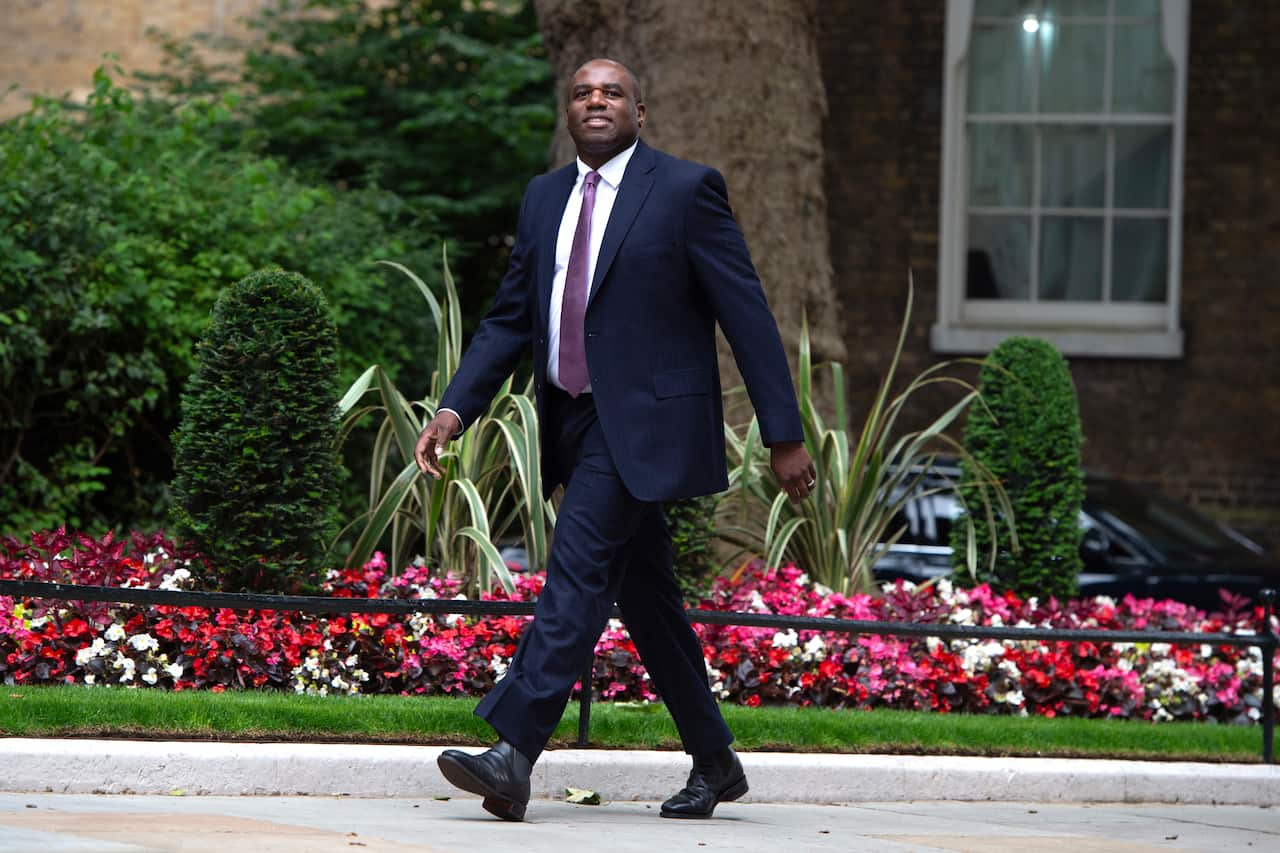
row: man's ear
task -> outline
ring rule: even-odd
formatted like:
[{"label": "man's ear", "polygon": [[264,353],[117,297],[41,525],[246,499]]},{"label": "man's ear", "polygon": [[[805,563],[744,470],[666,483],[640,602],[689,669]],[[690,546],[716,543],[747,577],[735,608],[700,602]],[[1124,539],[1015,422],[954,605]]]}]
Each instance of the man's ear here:
[{"label": "man's ear", "polygon": [[644,103],[641,102],[637,104],[637,126],[642,129],[646,114],[646,109]]}]

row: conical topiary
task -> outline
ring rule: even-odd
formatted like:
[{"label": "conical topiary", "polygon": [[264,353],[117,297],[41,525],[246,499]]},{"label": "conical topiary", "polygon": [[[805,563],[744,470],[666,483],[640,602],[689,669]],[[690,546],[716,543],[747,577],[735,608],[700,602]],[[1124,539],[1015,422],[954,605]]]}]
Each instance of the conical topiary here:
[{"label": "conical topiary", "polygon": [[[1082,563],[1080,549],[1082,534],[1078,519],[1084,495],[1081,449],[1083,440],[1075,390],[1066,361],[1051,343],[1038,339],[1013,336],[993,349],[981,370],[979,384],[984,405],[970,407],[964,435],[965,448],[1005,486],[1013,511],[1019,549],[1014,550],[1007,525],[994,525],[998,541],[993,574],[982,579],[1025,596],[1073,596]],[[956,523],[951,533],[957,573],[967,580],[970,576],[963,559],[967,547],[965,526]],[[981,506],[972,466],[962,465],[961,491],[970,507]],[[984,523],[975,525],[979,554],[988,552],[993,529]]]},{"label": "conical topiary", "polygon": [[182,398],[182,421],[175,435],[175,517],[181,531],[203,552],[224,590],[295,591],[306,589],[323,559],[336,508],[339,462],[336,448],[338,399],[336,332],[324,294],[301,274],[267,269],[248,276],[223,293],[214,307],[211,324],[196,349],[199,362]]}]

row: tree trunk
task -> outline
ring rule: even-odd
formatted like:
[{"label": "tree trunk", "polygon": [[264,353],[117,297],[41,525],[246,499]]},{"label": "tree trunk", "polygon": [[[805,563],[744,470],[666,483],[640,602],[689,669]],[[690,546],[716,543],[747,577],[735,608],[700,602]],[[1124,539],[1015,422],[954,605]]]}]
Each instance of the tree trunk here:
[{"label": "tree trunk", "polygon": [[[575,150],[563,124],[567,86],[575,70],[589,58],[606,57],[624,63],[639,77],[648,112],[642,136],[649,143],[672,154],[716,167],[725,175],[736,217],[743,229],[793,363],[797,355],[802,316],[807,314],[815,359],[844,359],[845,353],[830,261],[822,137],[826,100],[816,44],[816,0],[645,0],[534,0],[556,75],[560,118],[551,160],[557,166],[572,160]],[[727,388],[742,383],[722,341],[721,373]]]}]

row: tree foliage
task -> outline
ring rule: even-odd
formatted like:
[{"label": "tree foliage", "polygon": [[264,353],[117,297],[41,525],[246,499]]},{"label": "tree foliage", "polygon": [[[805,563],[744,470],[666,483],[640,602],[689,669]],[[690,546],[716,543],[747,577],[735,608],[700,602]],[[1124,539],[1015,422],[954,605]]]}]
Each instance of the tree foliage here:
[{"label": "tree foliage", "polygon": [[239,98],[234,121],[225,127],[223,144],[251,146],[343,187],[385,187],[410,202],[406,217],[428,216],[462,252],[455,252],[467,314],[485,306],[506,266],[509,243],[523,190],[529,179],[544,169],[555,120],[552,78],[531,4],[517,0],[393,0],[280,0],[249,21],[252,37],[241,42],[220,42],[234,61],[224,65],[211,64],[194,44],[170,43],[167,72],[145,78],[162,83],[174,95],[235,92]]},{"label": "tree foliage", "polygon": [[[394,195],[369,189],[345,193],[301,181],[280,161],[212,144],[231,120],[226,100],[196,98],[178,108],[142,99],[117,85],[100,69],[86,107],[77,111],[43,100],[17,119],[0,124],[0,429],[0,534],[65,525],[93,530],[116,526],[150,527],[165,514],[172,468],[169,437],[177,422],[179,389],[193,368],[192,342],[201,334],[220,289],[264,265],[275,264],[307,274],[328,297],[339,325],[344,373],[349,379],[370,362],[405,372],[417,347],[432,338],[428,319],[411,293],[385,286],[386,274],[372,262],[383,257],[418,259],[430,239],[424,231],[398,228],[404,203]],[[400,379],[416,385],[426,380],[424,367]]]},{"label": "tree foliage", "polygon": [[[1083,439],[1075,390],[1067,363],[1053,345],[1038,338],[1012,337],[998,345],[985,362],[978,379],[985,407],[971,408],[964,432],[964,447],[1003,484],[1011,503],[1017,533],[1016,550],[1005,526],[996,528],[996,558],[988,580],[998,587],[1013,588],[1019,595],[1066,598],[1074,594],[1077,576],[1082,567],[1080,548],[1082,533],[1078,520],[1084,495],[1081,450]],[[972,464],[962,459],[961,495],[970,495],[989,474],[977,474]],[[993,529],[979,525],[975,527],[980,547],[991,546]],[[955,554],[962,555],[966,542],[958,524],[951,533]]]},{"label": "tree foliage", "polygon": [[182,421],[175,438],[175,514],[180,529],[206,558],[225,590],[297,592],[321,568],[336,511],[338,418],[336,402],[338,394],[336,332],[323,294],[302,275],[269,269],[248,276],[222,294],[214,308],[212,323],[197,347],[199,363],[182,398]]}]

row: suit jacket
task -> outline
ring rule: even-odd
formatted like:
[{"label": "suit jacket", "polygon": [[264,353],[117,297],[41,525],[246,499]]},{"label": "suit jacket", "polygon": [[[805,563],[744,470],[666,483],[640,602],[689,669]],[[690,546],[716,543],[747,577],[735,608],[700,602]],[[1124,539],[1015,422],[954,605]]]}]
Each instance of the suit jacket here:
[{"label": "suit jacket", "polygon": [[[600,247],[585,316],[585,349],[596,409],[614,463],[628,490],[641,501],[668,501],[719,491],[728,487],[723,415],[714,329],[718,321],[734,353],[767,444],[802,439],[802,428],[790,372],[778,330],[728,200],[724,179],[716,170],[666,155],[639,142],[627,166]],[[546,425],[547,328],[557,235],[565,206],[578,176],[576,162],[531,180],[523,200],[508,272],[439,404],[459,412],[465,425],[476,421],[522,356],[532,349],[540,423]],[[548,494],[558,485],[553,447],[544,430],[541,443],[544,486]]]}]

